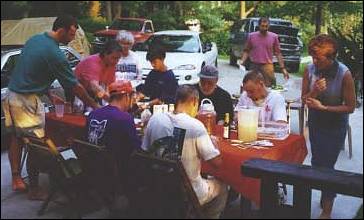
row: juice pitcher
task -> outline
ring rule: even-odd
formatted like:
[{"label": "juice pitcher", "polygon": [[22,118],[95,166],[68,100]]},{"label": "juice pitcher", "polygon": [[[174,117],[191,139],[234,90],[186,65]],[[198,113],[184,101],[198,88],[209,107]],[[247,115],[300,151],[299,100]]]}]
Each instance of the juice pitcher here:
[{"label": "juice pitcher", "polygon": [[216,113],[214,109],[214,106],[211,100],[206,98],[202,100],[201,99],[201,104],[199,108],[199,111],[197,115],[197,119],[201,121],[205,126],[209,135],[212,134],[213,131],[216,123]]},{"label": "juice pitcher", "polygon": [[244,142],[249,142],[256,141],[257,139],[257,131],[258,125],[259,109],[257,108],[243,108],[238,111],[238,139]]}]

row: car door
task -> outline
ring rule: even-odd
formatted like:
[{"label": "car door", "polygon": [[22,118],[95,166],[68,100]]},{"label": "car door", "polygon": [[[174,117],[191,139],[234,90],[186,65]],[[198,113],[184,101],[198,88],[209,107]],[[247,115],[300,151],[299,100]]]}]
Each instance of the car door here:
[{"label": "car door", "polygon": [[201,43],[202,53],[203,59],[205,63],[205,65],[215,65],[215,62],[217,58],[217,52],[215,47],[214,49],[214,45],[203,36],[203,34],[199,34],[200,41]]},{"label": "car door", "polygon": [[[1,57],[4,58],[5,62],[1,70],[1,100],[3,101],[6,96],[8,90],[7,87],[10,80],[11,73],[13,69],[20,54],[21,53],[12,52],[8,54],[3,55],[7,57]],[[4,149],[8,147],[6,143],[7,143],[7,138],[5,127],[5,118],[3,110],[3,108],[1,108],[1,149]]]}]

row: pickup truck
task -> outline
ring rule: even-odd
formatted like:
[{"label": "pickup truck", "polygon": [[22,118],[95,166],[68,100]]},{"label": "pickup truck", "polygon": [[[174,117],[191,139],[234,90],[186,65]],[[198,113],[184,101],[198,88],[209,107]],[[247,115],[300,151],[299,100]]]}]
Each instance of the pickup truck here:
[{"label": "pickup truck", "polygon": [[[298,72],[299,69],[301,56],[302,52],[303,44],[298,35],[299,29],[293,26],[292,22],[285,20],[274,18],[270,18],[270,24],[269,31],[273,32],[277,34],[279,38],[281,52],[285,63],[287,68],[289,72]],[[240,59],[246,42],[249,34],[253,32],[258,31],[258,22],[259,18],[246,18],[248,19],[237,20],[233,25],[230,32],[230,65],[236,65],[237,59]],[[276,65],[278,62],[276,57],[274,55],[273,59],[273,63]],[[249,69],[249,60],[246,65]]]},{"label": "pickup truck", "polygon": [[125,30],[130,32],[134,35],[135,43],[141,43],[148,39],[154,32],[154,29],[152,21],[147,19],[141,18],[116,18],[112,23],[110,27],[106,26],[104,30],[97,31],[94,35],[96,39],[92,42],[93,48],[93,53],[99,52],[104,46],[107,40],[116,38],[117,34],[120,30]]}]

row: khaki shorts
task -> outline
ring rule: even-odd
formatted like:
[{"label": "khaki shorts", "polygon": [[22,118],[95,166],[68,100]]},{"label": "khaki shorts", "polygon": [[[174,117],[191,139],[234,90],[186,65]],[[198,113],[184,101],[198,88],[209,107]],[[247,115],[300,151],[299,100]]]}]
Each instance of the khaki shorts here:
[{"label": "khaki shorts", "polygon": [[253,63],[252,65],[253,69],[255,69],[262,73],[262,74],[264,78],[265,84],[268,88],[269,87],[276,84],[276,80],[274,70],[274,65],[272,64],[261,64]]},{"label": "khaki shorts", "polygon": [[43,138],[45,135],[45,117],[44,106],[42,102],[37,94],[21,94],[13,92],[9,90],[8,93],[2,102],[3,111],[4,111],[6,129],[7,129],[11,132],[15,132],[18,138],[19,137],[30,135],[33,136],[35,135],[39,138]]}]

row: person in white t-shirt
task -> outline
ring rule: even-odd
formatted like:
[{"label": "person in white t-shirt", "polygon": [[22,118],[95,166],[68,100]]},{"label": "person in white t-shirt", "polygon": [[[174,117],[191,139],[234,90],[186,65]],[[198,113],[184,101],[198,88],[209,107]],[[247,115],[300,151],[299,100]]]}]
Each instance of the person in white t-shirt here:
[{"label": "person in white t-shirt", "polygon": [[[246,74],[243,80],[243,92],[234,110],[236,113],[240,108],[251,107],[261,107],[263,111],[263,116],[265,121],[272,121],[286,123],[287,119],[286,106],[284,97],[276,91],[268,91],[264,83],[264,78],[262,74],[255,70],[253,70]],[[259,118],[262,120],[262,117]]]},{"label": "person in white t-shirt", "polygon": [[122,48],[122,55],[117,65],[116,66],[116,80],[128,80],[132,82],[132,83],[142,79],[140,66],[139,61],[137,56],[131,49],[134,43],[134,39],[133,35],[129,32],[122,30],[123,31],[119,31],[116,40]]},{"label": "person in white t-shirt", "polygon": [[207,218],[219,218],[221,213],[225,208],[227,197],[227,186],[219,180],[212,178],[207,180],[201,176],[201,160],[207,161],[213,168],[217,169],[222,163],[222,158],[219,151],[214,145],[203,124],[199,120],[195,119],[197,113],[199,102],[199,96],[198,92],[193,86],[187,85],[182,85],[177,89],[176,96],[176,107],[174,113],[160,113],[152,116],[147,126],[144,137],[142,147],[145,151],[157,139],[167,136],[172,136],[173,127],[178,127],[186,130],[182,154],[182,162],[190,181],[201,205],[204,205],[204,213]]}]

